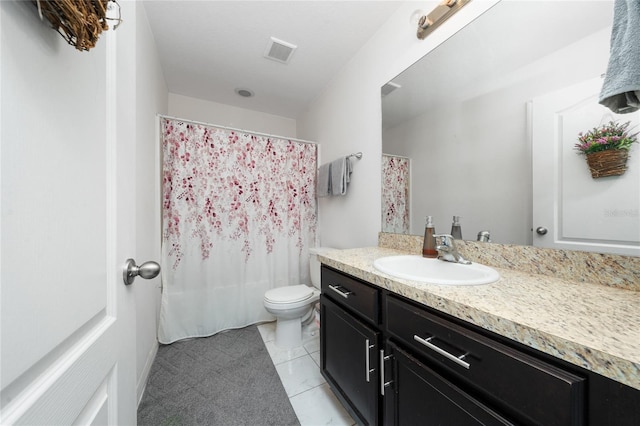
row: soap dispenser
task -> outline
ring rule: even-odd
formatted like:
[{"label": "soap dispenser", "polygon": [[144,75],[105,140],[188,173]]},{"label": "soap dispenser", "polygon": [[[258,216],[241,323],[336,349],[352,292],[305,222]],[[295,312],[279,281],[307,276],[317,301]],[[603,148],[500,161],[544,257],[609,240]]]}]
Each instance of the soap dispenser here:
[{"label": "soap dispenser", "polygon": [[432,216],[427,216],[426,221],[422,256],[428,258],[435,258],[439,255],[435,247],[435,229],[432,222]]},{"label": "soap dispenser", "polygon": [[460,216],[453,216],[453,221],[451,231],[451,235],[454,239],[458,240],[462,240],[461,228],[459,220],[460,220]]}]

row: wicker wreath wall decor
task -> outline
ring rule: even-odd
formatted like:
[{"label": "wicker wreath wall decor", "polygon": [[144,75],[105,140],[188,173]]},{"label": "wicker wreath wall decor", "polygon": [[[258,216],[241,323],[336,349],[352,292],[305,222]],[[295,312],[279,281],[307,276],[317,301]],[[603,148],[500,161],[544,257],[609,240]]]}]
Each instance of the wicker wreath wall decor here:
[{"label": "wicker wreath wall decor", "polygon": [[[115,0],[34,0],[41,18],[46,18],[54,29],[71,45],[81,51],[87,51],[95,46],[102,31],[108,30],[107,20],[116,21],[114,29],[121,23],[120,14],[120,7]],[[117,17],[107,17],[107,11],[117,6]]]}]

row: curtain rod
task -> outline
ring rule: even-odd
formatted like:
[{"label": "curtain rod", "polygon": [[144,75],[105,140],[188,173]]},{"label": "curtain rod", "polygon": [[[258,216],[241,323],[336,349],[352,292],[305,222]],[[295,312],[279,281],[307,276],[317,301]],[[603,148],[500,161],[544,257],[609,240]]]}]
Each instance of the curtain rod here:
[{"label": "curtain rod", "polygon": [[408,159],[410,160],[412,158],[405,156],[392,154],[382,153],[382,155],[392,157]]},{"label": "curtain rod", "polygon": [[256,135],[288,140],[302,143],[318,145],[317,142],[310,141],[278,135],[274,135],[265,133],[252,131],[225,126],[209,123],[175,117],[162,114],[156,114],[159,118],[174,119],[172,120],[182,121],[190,123],[220,128],[228,130],[235,131],[241,133],[247,133]]}]

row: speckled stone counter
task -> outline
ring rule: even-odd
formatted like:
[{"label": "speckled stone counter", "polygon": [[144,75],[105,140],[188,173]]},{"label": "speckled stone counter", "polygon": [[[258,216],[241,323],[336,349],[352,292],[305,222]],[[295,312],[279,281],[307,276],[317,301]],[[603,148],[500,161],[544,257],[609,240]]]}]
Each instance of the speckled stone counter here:
[{"label": "speckled stone counter", "polygon": [[[582,251],[553,249],[528,246],[462,241],[457,240],[456,244],[460,253],[466,258],[492,267],[510,269],[533,274],[540,274],[568,280],[598,284],[632,290],[640,291],[640,257],[586,252]],[[381,247],[393,248],[416,254],[422,254],[423,236],[394,234],[380,232],[378,244]]]},{"label": "speckled stone counter", "polygon": [[395,278],[376,270],[372,262],[379,257],[407,254],[408,251],[382,247],[371,247],[330,251],[319,257],[322,263],[383,288],[559,358],[640,390],[640,292],[626,289],[495,267],[502,277],[493,284],[475,286],[442,286]]}]

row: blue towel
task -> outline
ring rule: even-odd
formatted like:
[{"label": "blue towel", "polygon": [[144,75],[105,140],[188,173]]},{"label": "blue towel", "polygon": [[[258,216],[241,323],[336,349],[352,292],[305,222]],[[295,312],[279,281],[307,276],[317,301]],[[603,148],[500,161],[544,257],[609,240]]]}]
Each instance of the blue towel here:
[{"label": "blue towel", "polygon": [[331,163],[327,163],[319,167],[318,171],[317,180],[316,193],[317,197],[326,197],[331,195]]},{"label": "blue towel", "polygon": [[352,171],[352,167],[350,159],[347,156],[331,162],[331,189],[332,195],[346,195],[347,189],[347,185],[350,181],[350,175]]},{"label": "blue towel", "polygon": [[609,108],[615,113],[630,113],[640,109],[640,0],[615,0],[613,25],[610,48],[610,57],[607,72],[600,95],[599,103]]}]

